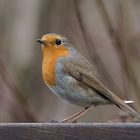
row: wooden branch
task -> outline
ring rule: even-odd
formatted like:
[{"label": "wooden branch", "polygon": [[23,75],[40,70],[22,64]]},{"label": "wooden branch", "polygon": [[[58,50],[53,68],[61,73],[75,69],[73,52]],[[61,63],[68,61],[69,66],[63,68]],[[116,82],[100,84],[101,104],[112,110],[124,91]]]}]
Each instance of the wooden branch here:
[{"label": "wooden branch", "polygon": [[98,140],[139,140],[140,138],[140,124],[138,123],[128,123],[126,124],[122,123],[110,124],[84,123],[71,124],[59,123],[1,123],[0,126],[0,140],[63,140],[89,140],[91,139]]}]

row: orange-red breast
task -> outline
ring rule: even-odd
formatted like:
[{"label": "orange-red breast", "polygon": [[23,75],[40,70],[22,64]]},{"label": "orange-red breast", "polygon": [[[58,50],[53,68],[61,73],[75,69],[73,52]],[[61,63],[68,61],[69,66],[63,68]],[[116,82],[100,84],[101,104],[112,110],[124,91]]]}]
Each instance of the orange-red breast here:
[{"label": "orange-red breast", "polygon": [[44,35],[41,39],[36,40],[42,44],[43,61],[42,62],[42,72],[43,78],[46,84],[53,93],[67,101],[78,106],[80,106],[86,108],[86,109],[92,106],[108,104],[114,104],[121,109],[122,109],[128,112],[134,116],[138,118],[140,118],[140,116],[136,111],[126,104],[126,103],[130,103],[132,101],[124,101],[122,100],[108,89],[109,88],[106,88],[94,66],[91,65],[73,46],[67,38],[61,35],[53,33],[52,33]]}]

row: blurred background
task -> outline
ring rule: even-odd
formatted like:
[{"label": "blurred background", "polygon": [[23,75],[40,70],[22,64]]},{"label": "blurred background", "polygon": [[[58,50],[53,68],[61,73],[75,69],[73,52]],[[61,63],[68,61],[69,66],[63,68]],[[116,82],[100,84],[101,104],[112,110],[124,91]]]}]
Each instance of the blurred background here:
[{"label": "blurred background", "polygon": [[[41,38],[41,36],[47,33],[59,33],[69,38],[77,49],[92,63],[96,64],[98,70],[104,78],[107,86],[122,99],[130,99],[136,102],[131,106],[140,113],[140,31],[140,0],[118,0],[114,1],[110,0],[44,0],[41,1],[37,0],[14,0],[10,1],[6,0],[0,0],[0,122],[47,122],[53,120],[60,120],[81,110],[82,108],[66,103],[51,93],[51,92],[46,86],[42,79],[41,70],[41,60],[42,58],[40,45],[36,43],[36,39]],[[120,111],[115,105],[107,105],[105,106],[99,106],[91,110],[78,121],[81,122],[132,122],[136,120],[130,116],[125,112]]]}]

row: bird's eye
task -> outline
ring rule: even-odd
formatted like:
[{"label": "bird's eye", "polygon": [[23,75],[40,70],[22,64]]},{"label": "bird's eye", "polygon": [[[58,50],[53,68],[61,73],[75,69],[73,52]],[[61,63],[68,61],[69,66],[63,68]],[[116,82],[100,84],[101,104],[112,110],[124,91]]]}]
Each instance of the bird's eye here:
[{"label": "bird's eye", "polygon": [[55,43],[57,44],[55,45],[61,45],[61,40],[60,39],[56,39]]}]

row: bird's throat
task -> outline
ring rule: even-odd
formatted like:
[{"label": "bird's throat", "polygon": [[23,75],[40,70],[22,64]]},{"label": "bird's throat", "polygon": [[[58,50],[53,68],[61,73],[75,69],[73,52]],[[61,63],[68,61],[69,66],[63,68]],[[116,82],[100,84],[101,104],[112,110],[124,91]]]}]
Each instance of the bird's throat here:
[{"label": "bird's throat", "polygon": [[55,76],[56,68],[56,64],[57,60],[61,57],[64,57],[68,55],[68,49],[63,49],[65,48],[59,49],[53,49],[55,50],[45,47],[47,48],[43,48],[43,55],[42,68],[42,72],[43,78],[46,84],[49,84],[47,85],[52,86],[56,84],[56,76],[55,78],[56,74]]}]

